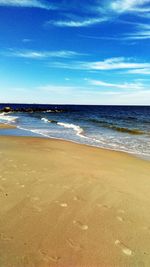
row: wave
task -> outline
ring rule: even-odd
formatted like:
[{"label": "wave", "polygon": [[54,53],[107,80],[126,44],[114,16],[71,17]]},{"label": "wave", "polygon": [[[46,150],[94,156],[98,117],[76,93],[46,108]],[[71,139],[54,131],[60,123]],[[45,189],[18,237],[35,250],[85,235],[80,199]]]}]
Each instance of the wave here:
[{"label": "wave", "polygon": [[41,118],[41,120],[47,123],[48,121],[49,123],[49,120],[45,118]]},{"label": "wave", "polygon": [[114,130],[119,132],[131,134],[135,135],[139,135],[146,134],[146,132],[142,131],[143,130],[135,129],[131,128],[123,127],[118,126],[113,123],[103,120],[93,119],[89,119],[90,121],[101,125],[102,127]]},{"label": "wave", "polygon": [[0,114],[0,120],[10,123],[12,122],[13,124],[18,118],[18,117],[6,115],[7,114],[9,113],[4,113],[4,112]]},{"label": "wave", "polygon": [[76,136],[77,135],[83,138],[85,138],[87,137],[83,135],[84,131],[80,126],[73,124],[65,123],[61,122],[57,122],[57,125],[63,126],[64,128],[68,128],[69,130],[69,128],[74,130],[76,132]]},{"label": "wave", "polygon": [[57,121],[55,120],[48,120],[48,119],[43,117],[42,119],[41,117],[41,120],[47,123],[57,123]]},{"label": "wave", "polygon": [[90,122],[92,122],[98,124],[105,124],[106,123],[107,125],[108,122],[104,120],[94,119],[96,118],[91,118],[87,120]]},{"label": "wave", "polygon": [[47,133],[47,131],[45,134],[44,130],[38,129],[30,129],[19,126],[17,126],[18,129],[29,132],[34,133],[39,135],[43,135],[42,136],[47,138],[51,138]]},{"label": "wave", "polygon": [[72,129],[76,132],[76,135],[82,137],[82,138],[86,138],[86,136],[84,136],[84,130],[78,125],[67,123],[60,122],[53,120],[48,120],[48,119],[43,117],[43,118],[40,119],[46,123],[54,123],[65,128]]},{"label": "wave", "polygon": [[127,133],[135,135],[140,135],[145,134],[145,132],[137,129],[131,129],[123,127],[113,126],[108,127],[119,132]]},{"label": "wave", "polygon": [[56,111],[54,110],[45,110],[47,111],[43,111],[43,113],[54,113]]}]

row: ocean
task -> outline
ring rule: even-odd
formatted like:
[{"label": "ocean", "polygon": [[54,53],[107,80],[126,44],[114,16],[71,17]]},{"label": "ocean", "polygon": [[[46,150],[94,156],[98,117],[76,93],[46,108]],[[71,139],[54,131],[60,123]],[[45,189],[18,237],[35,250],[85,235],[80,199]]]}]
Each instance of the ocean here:
[{"label": "ocean", "polygon": [[12,112],[8,113],[2,112],[0,114],[0,122],[16,125],[16,129],[1,129],[0,135],[31,136],[61,139],[103,148],[131,153],[146,159],[150,160],[150,106],[102,106],[80,105],[42,105],[8,104],[0,104],[0,109],[2,109],[6,106],[10,106],[14,109],[26,108],[41,108],[45,111],[25,112]]}]

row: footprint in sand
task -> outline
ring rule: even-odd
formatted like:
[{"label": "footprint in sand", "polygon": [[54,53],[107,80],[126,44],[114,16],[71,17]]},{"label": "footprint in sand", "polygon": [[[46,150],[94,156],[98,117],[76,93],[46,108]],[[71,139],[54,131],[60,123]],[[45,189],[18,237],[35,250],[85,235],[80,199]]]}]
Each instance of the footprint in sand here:
[{"label": "footprint in sand", "polygon": [[68,204],[66,203],[60,203],[60,206],[64,208],[68,207]]},{"label": "footprint in sand", "polygon": [[122,209],[120,209],[119,208],[118,213],[123,214],[126,212]]},{"label": "footprint in sand", "polygon": [[77,225],[80,229],[86,231],[84,230],[88,230],[88,225],[86,225],[79,221],[74,220],[73,223],[73,224]]},{"label": "footprint in sand", "polygon": [[126,254],[128,256],[132,256],[134,254],[132,250],[130,249],[119,240],[116,240],[115,243],[116,246],[120,247],[120,248],[124,254]]},{"label": "footprint in sand", "polygon": [[32,197],[31,200],[32,201],[39,201],[40,199],[41,198],[34,196],[36,197]]},{"label": "footprint in sand", "polygon": [[61,258],[62,257],[54,256],[48,256],[48,259],[54,262],[58,262]]},{"label": "footprint in sand", "polygon": [[143,230],[150,231],[150,226],[142,226],[141,229]]},{"label": "footprint in sand", "polygon": [[25,163],[22,165],[25,167],[28,165]]},{"label": "footprint in sand", "polygon": [[38,206],[34,205],[33,208],[38,212],[42,212],[42,208]]},{"label": "footprint in sand", "polygon": [[12,159],[7,160],[10,162],[14,162],[14,160]]},{"label": "footprint in sand", "polygon": [[117,215],[116,219],[121,222],[125,221],[124,220],[122,217],[118,216]]},{"label": "footprint in sand", "polygon": [[116,212],[118,212],[118,216],[116,216],[116,219],[121,222],[125,221],[123,220],[125,219],[121,216],[125,214],[125,211],[122,209],[120,209]]},{"label": "footprint in sand", "polygon": [[39,250],[39,252],[41,255],[44,261],[49,262],[49,261],[58,262],[61,258],[62,257],[56,256],[52,256],[48,254],[48,252],[41,250]]},{"label": "footprint in sand", "polygon": [[86,201],[84,199],[78,196],[74,196],[73,199],[75,201]]},{"label": "footprint in sand", "polygon": [[10,237],[7,237],[4,233],[0,233],[0,240],[5,241],[7,242],[8,240],[8,242],[12,240],[14,238]]},{"label": "footprint in sand", "polygon": [[108,209],[111,209],[111,207],[107,205],[103,204],[102,205],[101,203],[96,205],[100,208]]},{"label": "footprint in sand", "polygon": [[17,165],[15,164],[13,165],[12,166],[12,167],[17,168]]},{"label": "footprint in sand", "polygon": [[79,244],[75,242],[71,239],[68,239],[66,240],[70,247],[76,250],[80,250],[84,248]]}]

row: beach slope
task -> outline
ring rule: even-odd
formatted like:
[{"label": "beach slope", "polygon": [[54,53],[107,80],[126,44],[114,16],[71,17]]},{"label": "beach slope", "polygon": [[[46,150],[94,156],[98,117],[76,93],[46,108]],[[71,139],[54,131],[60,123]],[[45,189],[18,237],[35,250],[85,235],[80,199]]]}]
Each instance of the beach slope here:
[{"label": "beach slope", "polygon": [[26,137],[8,137],[0,136],[0,143],[0,257],[0,266],[11,267],[50,267],[54,266],[65,267],[150,267],[150,162],[136,158],[127,154],[85,146],[63,141]]},{"label": "beach slope", "polygon": [[13,129],[17,127],[14,125],[12,125],[4,123],[0,123],[0,129]]}]

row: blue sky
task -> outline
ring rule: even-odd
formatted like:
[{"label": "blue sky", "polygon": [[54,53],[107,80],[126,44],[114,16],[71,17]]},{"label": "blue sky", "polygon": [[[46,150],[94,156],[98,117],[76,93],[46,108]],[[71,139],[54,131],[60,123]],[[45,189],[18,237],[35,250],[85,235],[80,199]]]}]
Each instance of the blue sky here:
[{"label": "blue sky", "polygon": [[31,103],[96,104],[121,104],[125,105],[130,104],[150,105],[150,4],[150,0],[51,0],[0,0],[0,102]]}]

